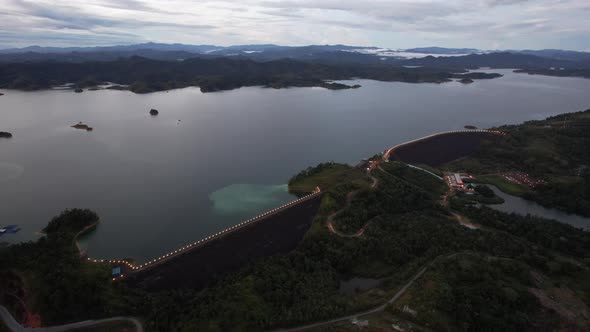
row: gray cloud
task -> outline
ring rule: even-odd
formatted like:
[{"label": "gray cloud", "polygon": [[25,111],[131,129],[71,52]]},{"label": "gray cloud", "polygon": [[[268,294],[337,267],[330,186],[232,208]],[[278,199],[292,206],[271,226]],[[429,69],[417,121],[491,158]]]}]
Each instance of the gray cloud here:
[{"label": "gray cloud", "polygon": [[25,46],[29,44],[55,45],[98,44],[110,44],[148,41],[220,44],[261,43],[293,44],[336,43],[382,46],[396,48],[428,45],[521,48],[564,47],[560,40],[568,40],[567,48],[590,49],[590,42],[586,36],[590,27],[587,12],[590,8],[588,0],[407,0],[401,1],[379,0],[243,0],[239,2],[226,0],[193,1],[189,0],[9,0],[0,0],[0,47]]},{"label": "gray cloud", "polygon": [[500,6],[517,4],[522,3],[529,1],[530,0],[490,0],[486,1],[488,2],[490,6]]}]

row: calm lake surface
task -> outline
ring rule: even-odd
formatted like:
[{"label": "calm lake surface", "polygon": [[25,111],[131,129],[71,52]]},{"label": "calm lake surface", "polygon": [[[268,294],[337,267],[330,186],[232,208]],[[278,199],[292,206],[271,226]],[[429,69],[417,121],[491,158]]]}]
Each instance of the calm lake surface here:
[{"label": "calm lake surface", "polygon": [[[84,240],[90,255],[97,258],[133,257],[143,261],[224,228],[292,199],[285,186],[291,176],[305,167],[329,160],[352,163],[401,142],[439,131],[462,128],[467,124],[485,127],[542,118],[559,113],[583,110],[590,107],[590,80],[513,74],[508,70],[495,70],[506,75],[498,79],[477,81],[469,86],[454,82],[442,84],[417,84],[356,81],[364,87],[355,90],[333,91],[317,88],[294,88],[277,90],[254,87],[216,93],[201,93],[197,87],[142,95],[121,91],[89,91],[79,94],[68,91],[23,92],[3,90],[0,99],[0,130],[14,133],[13,139],[0,139],[0,225],[18,224],[23,228],[19,233],[3,236],[0,241],[14,242],[33,239],[52,217],[66,208],[83,207],[98,211],[102,221],[95,232]],[[81,120],[95,129],[91,132],[69,128]],[[160,116],[152,117],[147,113],[152,107],[160,110]]]},{"label": "calm lake surface", "polygon": [[555,220],[572,225],[577,228],[581,228],[588,231],[590,230],[590,219],[579,215],[565,213],[556,209],[546,208],[537,203],[504,193],[498,188],[492,185],[488,185],[494,192],[498,196],[504,199],[504,203],[500,204],[494,204],[486,205],[490,208],[509,213],[515,213],[523,215],[533,215]]}]

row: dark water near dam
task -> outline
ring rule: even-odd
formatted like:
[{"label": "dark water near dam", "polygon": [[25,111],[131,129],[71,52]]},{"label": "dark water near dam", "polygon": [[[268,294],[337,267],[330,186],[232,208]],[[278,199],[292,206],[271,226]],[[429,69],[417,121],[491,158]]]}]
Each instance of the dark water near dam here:
[{"label": "dark water near dam", "polygon": [[[329,160],[352,163],[401,142],[444,130],[461,129],[468,124],[482,128],[540,118],[590,108],[590,80],[513,74],[508,70],[496,70],[506,75],[502,78],[465,85],[456,82],[441,84],[417,84],[358,81],[363,87],[355,90],[333,91],[317,88],[294,88],[277,90],[254,87],[216,93],[201,93],[197,87],[142,95],[121,91],[89,91],[79,94],[68,91],[25,92],[2,90],[5,95],[0,97],[0,130],[14,133],[13,139],[0,139],[0,225],[17,224],[23,229],[18,233],[3,236],[0,240],[12,242],[34,239],[50,218],[66,208],[83,207],[98,211],[102,224],[84,241],[92,257],[103,258],[133,257],[142,261],[227,227],[294,198],[287,193],[286,184],[291,176],[305,167]],[[95,129],[91,132],[70,128],[80,120]],[[153,118],[147,112],[153,107],[161,113]]]}]

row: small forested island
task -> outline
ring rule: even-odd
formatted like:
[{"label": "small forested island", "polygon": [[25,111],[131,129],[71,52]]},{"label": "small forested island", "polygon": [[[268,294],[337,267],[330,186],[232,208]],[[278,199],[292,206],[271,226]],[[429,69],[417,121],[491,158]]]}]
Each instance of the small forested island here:
[{"label": "small forested island", "polygon": [[81,88],[75,88],[74,91],[76,93],[82,93],[84,90]]},{"label": "small forested island", "polygon": [[473,83],[474,81],[472,79],[468,78],[464,78],[458,81],[461,83],[466,84]]},{"label": "small forested island", "polygon": [[153,116],[157,116],[159,113],[159,111],[155,109],[151,109],[149,112],[150,115]]},{"label": "small forested island", "polygon": [[357,89],[361,87],[362,86],[357,84],[355,85],[348,85],[340,83],[336,83],[332,82],[333,83],[327,83],[319,84],[319,86],[327,89],[334,90],[353,89]]},{"label": "small forested island", "polygon": [[5,93],[0,93],[0,96],[3,96],[4,94]]},{"label": "small forested island", "polygon": [[70,126],[73,128],[82,130],[91,131],[94,129],[88,125],[81,122],[78,122],[80,123]]},{"label": "small forested island", "polygon": [[11,138],[13,137],[12,133],[8,132],[0,131],[0,138]]},{"label": "small forested island", "polygon": [[474,130],[479,129],[475,126],[471,125],[465,125],[464,128],[470,130]]},{"label": "small forested island", "polygon": [[476,72],[467,72],[469,73],[459,74],[455,75],[456,78],[461,78],[474,80],[477,79],[490,79],[502,77],[503,75],[498,73],[494,73]]},{"label": "small forested island", "polygon": [[[500,128],[504,134],[482,142],[478,151],[439,166],[413,166],[377,155],[355,167],[329,162],[310,167],[293,176],[289,182],[289,191],[305,195],[321,187],[319,208],[307,233],[295,250],[252,261],[236,272],[217,275],[213,283],[202,289],[180,287],[172,282],[163,290],[112,279],[110,264],[81,259],[74,242],[78,233],[96,225],[99,216],[87,210],[68,210],[52,220],[44,231],[48,234],[37,241],[0,248],[0,286],[0,300],[21,323],[34,313],[43,326],[116,316],[135,316],[150,331],[267,331],[324,322],[317,331],[358,331],[360,322],[370,330],[391,330],[392,325],[403,330],[438,331],[590,331],[590,232],[557,221],[496,211],[484,205],[500,202],[490,187],[482,182],[495,184],[503,190],[521,192],[523,196],[584,214],[587,200],[589,153],[586,144],[590,122],[590,110]],[[463,194],[448,198],[451,185],[440,179],[447,172],[472,171],[476,182],[467,184]],[[349,291],[343,286],[355,280],[370,281]],[[506,178],[522,181],[524,185],[511,184]],[[511,172],[505,179],[498,179],[504,172]],[[24,294],[16,299],[5,294]],[[190,276],[191,270],[179,271]]]}]

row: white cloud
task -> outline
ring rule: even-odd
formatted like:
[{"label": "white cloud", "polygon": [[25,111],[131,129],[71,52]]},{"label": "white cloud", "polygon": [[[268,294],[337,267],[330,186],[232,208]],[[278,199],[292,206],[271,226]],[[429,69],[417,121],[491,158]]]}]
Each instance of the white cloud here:
[{"label": "white cloud", "polygon": [[321,0],[253,0],[231,1],[212,0],[206,1],[176,0],[163,1],[153,0],[0,0],[0,47],[24,46],[33,44],[65,46],[128,43],[149,41],[223,45],[247,43],[272,43],[290,45],[336,43],[363,45],[374,45],[395,48],[435,45],[454,47],[509,48],[537,48],[558,47],[576,49],[590,49],[589,29],[590,3],[586,0],[416,0]]}]

